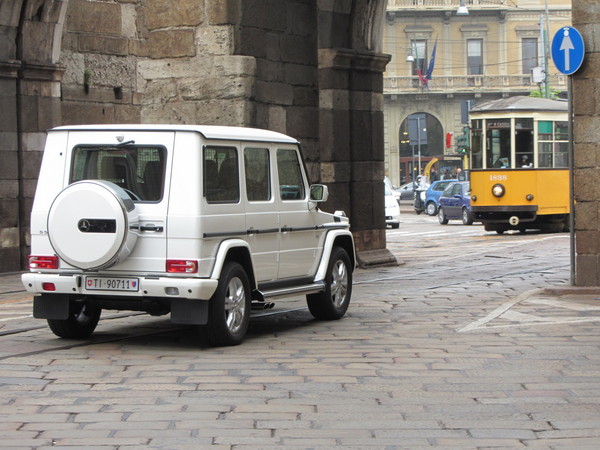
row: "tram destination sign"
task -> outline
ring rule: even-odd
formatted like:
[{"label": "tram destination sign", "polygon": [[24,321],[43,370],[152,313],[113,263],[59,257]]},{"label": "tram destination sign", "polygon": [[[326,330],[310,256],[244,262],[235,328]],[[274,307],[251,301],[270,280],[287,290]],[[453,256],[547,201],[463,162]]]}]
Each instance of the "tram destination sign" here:
[{"label": "tram destination sign", "polygon": [[582,37],[578,30],[569,26],[560,28],[553,38],[551,52],[553,61],[557,69],[563,74],[570,75],[574,73],[580,68],[584,58],[585,52],[585,45]]}]

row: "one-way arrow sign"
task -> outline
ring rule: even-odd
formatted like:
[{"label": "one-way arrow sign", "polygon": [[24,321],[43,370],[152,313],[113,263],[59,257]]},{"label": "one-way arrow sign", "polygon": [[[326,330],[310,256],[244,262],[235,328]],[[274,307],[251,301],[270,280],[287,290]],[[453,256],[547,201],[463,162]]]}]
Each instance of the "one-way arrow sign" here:
[{"label": "one-way arrow sign", "polygon": [[578,70],[583,62],[585,51],[585,46],[581,35],[575,28],[567,26],[560,29],[555,35],[552,42],[552,58],[557,69],[562,73],[568,75],[572,74]]}]

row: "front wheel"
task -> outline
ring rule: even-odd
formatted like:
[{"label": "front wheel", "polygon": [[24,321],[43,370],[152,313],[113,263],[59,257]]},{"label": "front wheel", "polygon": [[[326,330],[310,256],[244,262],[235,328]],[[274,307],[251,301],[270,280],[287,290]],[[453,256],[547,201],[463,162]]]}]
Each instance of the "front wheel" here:
[{"label": "front wheel", "polygon": [[336,320],[344,316],[348,308],[350,302],[352,289],[352,269],[349,256],[343,248],[339,247],[334,247],[331,253],[326,276],[325,281],[326,286],[324,291],[316,294],[311,294],[307,295],[307,304],[312,315],[316,318],[322,320]]},{"label": "front wheel", "polygon": [[227,262],[223,267],[217,289],[210,300],[208,322],[205,328],[206,336],[210,344],[214,346],[228,346],[237,345],[242,342],[248,328],[249,323],[251,302],[250,293],[250,284],[246,272],[240,264],[233,262]]},{"label": "front wheel", "polygon": [[49,327],[56,336],[69,339],[79,339],[89,337],[94,331],[99,321],[101,313],[101,308],[89,304],[77,302],[72,302],[70,305],[69,317],[66,319],[47,319]]},{"label": "front wheel", "polygon": [[437,210],[436,206],[434,202],[428,202],[426,206],[426,213],[431,216],[435,216],[437,212]]}]

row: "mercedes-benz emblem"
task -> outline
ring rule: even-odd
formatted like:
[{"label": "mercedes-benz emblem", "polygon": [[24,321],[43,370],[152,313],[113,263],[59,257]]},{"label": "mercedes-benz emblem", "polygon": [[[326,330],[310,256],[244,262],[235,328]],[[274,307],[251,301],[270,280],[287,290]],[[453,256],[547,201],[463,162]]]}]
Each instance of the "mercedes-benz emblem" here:
[{"label": "mercedes-benz emblem", "polygon": [[86,219],[83,219],[79,221],[78,225],[78,229],[82,232],[87,232],[90,230],[91,226],[90,222]]}]

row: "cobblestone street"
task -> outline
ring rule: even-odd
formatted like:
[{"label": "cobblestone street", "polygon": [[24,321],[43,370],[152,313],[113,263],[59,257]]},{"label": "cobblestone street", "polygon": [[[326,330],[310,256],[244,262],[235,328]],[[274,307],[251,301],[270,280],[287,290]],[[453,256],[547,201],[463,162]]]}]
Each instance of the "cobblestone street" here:
[{"label": "cobblestone street", "polygon": [[315,322],[301,299],[286,312],[254,318],[244,345],[227,348],[210,348],[199,345],[194,330],[177,328],[164,317],[135,316],[121,317],[107,313],[90,342],[77,343],[56,339],[41,321],[18,316],[19,304],[23,314],[30,314],[28,300],[1,303],[13,317],[2,322],[5,330],[40,326],[28,331],[3,335],[0,348],[1,447],[6,448],[33,448],[43,446],[101,448],[335,448],[415,448],[433,446],[448,448],[506,447],[557,448],[596,448],[600,443],[600,352],[598,292],[569,289],[569,235],[487,235],[480,226],[439,226],[429,218],[405,214],[400,230],[388,232],[389,246],[403,265],[356,271],[351,309],[341,321]]}]

